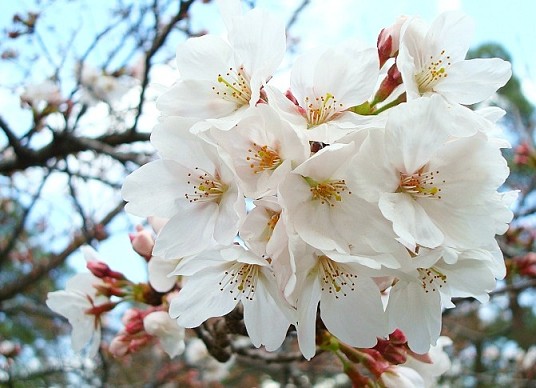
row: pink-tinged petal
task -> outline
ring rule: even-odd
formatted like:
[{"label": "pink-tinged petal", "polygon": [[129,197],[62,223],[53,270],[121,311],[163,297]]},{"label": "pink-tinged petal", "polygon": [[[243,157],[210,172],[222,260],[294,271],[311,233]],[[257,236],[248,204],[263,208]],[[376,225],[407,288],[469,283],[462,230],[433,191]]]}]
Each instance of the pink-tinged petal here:
[{"label": "pink-tinged petal", "polygon": [[230,312],[237,305],[238,301],[234,299],[234,295],[226,291],[220,291],[221,287],[219,284],[228,265],[226,262],[225,264],[208,268],[189,277],[185,283],[178,296],[172,299],[169,310],[170,317],[177,319],[177,323],[183,327],[190,328],[197,327],[209,318],[222,316]]},{"label": "pink-tinged petal", "polygon": [[217,35],[208,34],[201,36],[188,39],[177,47],[177,54],[176,58],[178,70],[182,79],[206,80],[214,83],[217,82],[218,74],[227,69],[232,60],[232,48],[227,42]]},{"label": "pink-tinged petal", "polygon": [[214,244],[213,236],[215,219],[217,214],[217,203],[210,202],[191,206],[186,208],[169,220],[157,237],[153,251],[153,255],[168,259],[173,259],[191,255],[198,253]]},{"label": "pink-tinged petal", "polygon": [[482,101],[489,97],[501,87],[505,85],[512,75],[510,63],[498,58],[480,58],[453,63],[448,70],[448,77],[437,84],[433,89],[450,101],[466,105],[474,104]]},{"label": "pink-tinged petal", "polygon": [[347,287],[343,288],[340,292],[336,292],[328,293],[327,290],[322,293],[320,304],[321,317],[327,328],[333,335],[352,346],[369,348],[375,345],[377,341],[377,337],[383,337],[388,334],[386,318],[384,314],[383,307],[379,290],[375,283],[370,278],[361,275],[357,275],[357,280],[353,279],[355,286],[353,290]]},{"label": "pink-tinged petal", "polygon": [[264,89],[267,95],[268,99],[268,103],[279,115],[283,119],[298,128],[302,128],[305,130],[307,127],[307,122],[305,118],[302,114],[299,107],[286,97],[281,91],[270,85],[267,85]]},{"label": "pink-tinged petal", "polygon": [[417,281],[409,283],[400,280],[393,288],[390,293],[387,311],[389,318],[389,330],[401,329],[407,337],[410,349],[417,353],[422,354],[427,353],[431,345],[435,344],[440,334],[441,326],[441,304],[439,292],[430,292],[426,293]]},{"label": "pink-tinged petal", "polygon": [[410,195],[402,193],[385,193],[380,197],[379,206],[382,214],[393,223],[393,229],[409,249],[413,250],[416,244],[430,248],[434,248],[440,245],[444,240],[444,235],[424,210]]},{"label": "pink-tinged petal", "polygon": [[151,216],[156,216],[168,218],[176,214],[180,208],[177,203],[178,198],[183,198],[186,191],[183,184],[180,181],[187,177],[189,170],[175,162],[168,160],[158,160],[149,163],[136,170],[126,178],[121,191],[124,200],[128,202],[125,208],[130,213],[144,217]]},{"label": "pink-tinged petal", "polygon": [[181,80],[158,98],[156,103],[159,110],[168,115],[179,116],[198,119],[217,118],[229,115],[241,107],[235,100],[228,100],[224,98],[223,91],[213,89],[217,83],[217,80]]}]

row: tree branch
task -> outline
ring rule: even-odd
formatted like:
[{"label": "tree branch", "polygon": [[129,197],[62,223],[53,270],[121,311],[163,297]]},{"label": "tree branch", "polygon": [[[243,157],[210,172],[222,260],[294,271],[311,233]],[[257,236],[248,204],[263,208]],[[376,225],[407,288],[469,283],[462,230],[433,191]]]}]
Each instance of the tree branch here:
[{"label": "tree branch", "polygon": [[[63,251],[57,254],[51,254],[49,260],[37,265],[28,273],[9,283],[3,285],[0,289],[0,301],[6,300],[11,298],[31,285],[52,270],[63,264],[70,254],[71,254],[88,241],[84,236],[76,236],[73,240]],[[88,238],[93,238],[99,233],[99,226],[104,226],[111,222],[115,216],[119,214],[123,209],[124,205],[123,201],[113,209],[99,222],[88,232]]]}]

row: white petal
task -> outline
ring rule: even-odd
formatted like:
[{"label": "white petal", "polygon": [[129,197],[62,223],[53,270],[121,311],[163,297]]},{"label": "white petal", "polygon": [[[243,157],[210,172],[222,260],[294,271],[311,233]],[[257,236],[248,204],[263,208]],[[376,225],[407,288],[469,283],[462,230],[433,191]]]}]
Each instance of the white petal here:
[{"label": "white petal", "polygon": [[[352,346],[369,348],[375,345],[377,341],[377,337],[383,337],[388,334],[386,318],[384,314],[383,307],[379,290],[375,283],[369,277],[358,275],[355,284],[355,290],[345,287],[340,292],[328,293],[327,288],[322,294],[320,304],[321,317],[328,330],[338,338]],[[344,292],[347,295],[340,295]]]},{"label": "white petal", "polygon": [[165,259],[174,259],[198,253],[214,244],[213,235],[215,219],[217,214],[217,203],[205,203],[198,206],[192,206],[185,209],[179,214],[170,219],[157,237],[153,251],[154,256],[159,256]]},{"label": "white petal", "polygon": [[197,327],[209,318],[222,316],[228,313],[235,307],[238,302],[232,294],[220,291],[220,287],[219,283],[224,276],[224,272],[228,265],[226,264],[221,266],[211,267],[199,272],[188,278],[185,285],[180,291],[178,296],[171,301],[169,313],[172,318],[176,318],[179,325],[188,328]]},{"label": "white petal", "polygon": [[[244,322],[250,338],[254,346],[258,347],[264,344],[267,351],[273,351],[278,349],[285,339],[290,324],[287,318],[282,312],[277,303],[282,303],[282,298],[278,298],[277,302],[273,298],[271,292],[279,292],[274,285],[270,286],[270,282],[274,283],[273,274],[260,274],[252,301],[244,300]],[[268,276],[273,278],[269,280]],[[270,287],[270,291],[267,287]]]},{"label": "white petal", "polygon": [[217,90],[212,90],[216,83],[215,81],[207,80],[181,80],[158,98],[157,103],[157,108],[161,111],[168,115],[179,116],[198,119],[217,118],[225,116],[230,114],[237,110],[241,105],[234,101],[227,100],[216,94]]},{"label": "white petal", "polygon": [[299,347],[304,357],[309,360],[316,354],[316,322],[317,310],[321,295],[320,286],[317,277],[317,273],[312,273],[307,276],[304,286],[298,299],[298,305],[297,307],[299,316],[298,319],[297,331]]},{"label": "white petal", "polygon": [[189,171],[179,164],[169,160],[157,160],[147,164],[135,171],[126,178],[121,191],[124,200],[128,202],[125,208],[128,212],[140,216],[156,216],[169,218],[175,215],[180,209],[177,205],[177,198],[183,199],[185,194],[184,181]]},{"label": "white petal", "polygon": [[448,77],[444,79],[435,86],[434,90],[441,94],[450,101],[466,105],[474,104],[482,101],[489,97],[501,87],[505,85],[512,75],[510,63],[498,58],[480,58],[453,63],[448,72]]},{"label": "white petal", "polygon": [[431,345],[435,344],[440,333],[441,325],[441,306],[439,292],[433,292],[425,293],[417,279],[411,283],[400,281],[395,285],[391,291],[387,308],[387,312],[389,316],[389,329],[393,330],[398,328],[403,331],[407,338],[410,349],[420,354],[427,353]]},{"label": "white petal", "polygon": [[402,193],[384,193],[380,198],[379,205],[381,212],[386,218],[393,222],[393,229],[398,236],[407,244],[408,248],[413,250],[416,244],[431,248],[439,246],[444,241],[444,235],[424,210],[410,195]]},{"label": "white petal", "polygon": [[202,36],[189,39],[177,46],[177,66],[182,79],[207,80],[214,82],[217,81],[218,74],[227,69],[232,60],[232,48],[227,42],[217,35],[207,34]]}]

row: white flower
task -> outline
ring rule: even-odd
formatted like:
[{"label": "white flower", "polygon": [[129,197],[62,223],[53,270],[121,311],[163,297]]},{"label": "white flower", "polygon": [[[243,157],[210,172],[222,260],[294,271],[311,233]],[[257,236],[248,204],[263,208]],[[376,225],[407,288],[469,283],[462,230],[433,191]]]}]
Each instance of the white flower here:
[{"label": "white flower", "polygon": [[77,65],[77,72],[80,72],[80,81],[82,88],[81,102],[90,106],[94,105],[101,101],[112,103],[122,98],[135,84],[134,80],[126,76],[118,77],[110,75],[91,66],[86,63]]},{"label": "white flower", "polygon": [[[297,285],[292,295],[296,300],[298,315],[297,331],[300,350],[306,359],[311,359],[315,354],[315,350],[317,309],[320,308],[320,316],[326,327],[333,335],[352,346],[363,347],[371,347],[375,345],[378,337],[382,337],[388,334],[386,317],[384,312],[379,289],[367,273],[365,267],[349,262],[338,262],[319,252],[306,247],[301,250],[296,260]],[[299,252],[294,248],[294,254]]]},{"label": "white flower", "polygon": [[348,162],[355,151],[355,145],[352,141],[350,144],[334,144],[321,150],[292,171],[279,186],[279,199],[287,216],[288,225],[308,244],[323,251],[334,251],[344,254],[349,254],[357,247],[382,246],[384,242],[388,248],[393,242],[393,238],[377,207],[366,202],[348,187],[346,181]]},{"label": "white flower", "polygon": [[428,353],[431,363],[423,362],[408,355],[407,361],[401,366],[404,367],[411,368],[419,374],[423,381],[424,387],[428,388],[437,387],[437,378],[449,370],[451,366],[451,362],[447,353],[442,348],[452,345],[452,340],[448,337],[442,336],[438,338],[436,345],[431,347]]},{"label": "white flower", "polygon": [[393,365],[380,376],[380,380],[386,388],[426,388],[424,381],[422,377],[418,372],[411,368],[399,365]]},{"label": "white flower", "polygon": [[27,86],[23,92],[20,97],[22,101],[26,102],[37,110],[42,102],[52,105],[56,106],[60,104],[64,100],[61,94],[60,89],[57,84],[50,80],[45,80],[38,84],[31,84]]},{"label": "white flower", "polygon": [[412,258],[397,272],[392,273],[399,279],[390,291],[387,309],[390,330],[401,329],[407,337],[409,347],[417,353],[427,353],[430,346],[435,344],[440,334],[442,307],[455,307],[450,298],[457,297],[472,297],[482,302],[488,301],[489,297],[488,293],[495,287],[495,278],[490,265],[491,257],[488,252],[481,250],[468,250],[457,255],[441,248],[433,250],[422,249],[423,253]]},{"label": "white flower", "polygon": [[98,311],[100,307],[107,305],[110,301],[107,297],[101,295],[97,295],[96,285],[102,284],[101,280],[91,274],[85,273],[81,274],[77,274],[67,281],[65,290],[49,292],[47,298],[46,303],[49,308],[67,318],[72,327],[72,332],[71,336],[73,349],[78,353],[88,344],[88,355],[91,357],[97,353],[101,339],[101,324],[100,315]]},{"label": "white flower", "polygon": [[211,134],[218,144],[225,151],[225,155],[229,157],[239,180],[242,189],[245,195],[251,198],[258,198],[265,195],[275,194],[278,184],[282,181],[292,168],[306,160],[310,153],[309,142],[298,134],[288,123],[284,121],[266,104],[260,104],[256,107],[251,109],[248,115],[241,120],[231,129],[227,131],[220,131],[216,130]]},{"label": "white flower", "polygon": [[377,117],[363,117],[347,110],[351,107],[359,105],[366,101],[373,93],[379,73],[377,49],[368,49],[360,50],[347,45],[342,45],[338,47],[316,50],[301,56],[296,61],[293,67],[291,77],[291,90],[298,105],[296,105],[274,88],[266,88],[270,104],[276,108],[284,118],[300,128],[305,134],[309,140],[330,143],[368,123]]},{"label": "white flower", "polygon": [[283,218],[281,206],[278,202],[276,197],[263,197],[262,199],[253,201],[254,207],[247,215],[239,233],[240,237],[245,243],[247,247],[260,256],[271,258],[271,263],[279,288],[286,296],[290,294],[295,284],[295,267],[293,255],[289,250],[289,239],[294,237],[300,239],[295,235],[288,237],[286,223]]},{"label": "white flower", "polygon": [[[279,348],[286,336],[287,330],[290,325],[289,314],[290,309],[280,295],[276,285],[274,276],[267,261],[238,246],[234,246],[220,251],[207,252],[199,257],[209,259],[197,261],[197,256],[189,260],[183,259],[175,273],[182,274],[181,266],[192,268],[196,267],[197,271],[189,276],[178,296],[171,301],[170,310],[171,317],[176,318],[180,326],[190,328],[199,326],[208,318],[222,316],[230,312],[241,302],[244,308],[244,322],[250,338],[253,344],[258,347],[264,344],[267,350],[272,351]],[[210,259],[214,261],[212,265],[207,264]]]},{"label": "white flower", "polygon": [[158,338],[166,353],[172,358],[184,352],[185,346],[184,340],[185,332],[184,328],[180,327],[175,320],[171,319],[168,313],[164,311],[156,311],[147,315],[143,320],[144,329],[149,334],[158,337]]},{"label": "white flower", "polygon": [[[228,116],[244,107],[254,106],[259,100],[261,87],[265,84],[279,65],[285,52],[286,42],[284,25],[279,18],[259,9],[254,9],[241,15],[227,15],[228,42],[219,36],[209,34],[189,39],[177,48],[177,65],[181,79],[157,100],[157,106],[164,114],[203,119],[215,119]],[[236,5],[232,10],[226,8],[227,13],[240,12]]]},{"label": "white flower", "polygon": [[511,67],[509,63],[498,58],[492,58],[465,60],[473,30],[473,22],[465,15],[459,12],[454,11],[441,14],[428,29],[420,19],[411,19],[403,26],[397,63],[406,89],[408,100],[432,93],[440,94],[453,103],[468,105],[480,102],[489,97],[500,87],[506,83],[511,75]]},{"label": "white flower", "polygon": [[127,201],[126,210],[140,216],[156,216],[170,219],[157,236],[153,254],[166,259],[175,259],[194,254],[219,244],[230,244],[237,234],[239,226],[245,213],[245,204],[243,196],[236,183],[234,175],[221,159],[216,148],[188,132],[190,120],[177,117],[167,117],[154,131],[151,139],[153,144],[158,150],[162,159],[148,163],[127,177],[122,189],[123,198]]},{"label": "white flower", "polygon": [[454,247],[467,248],[488,246],[494,238],[495,234],[504,232],[503,225],[511,219],[503,200],[497,196],[496,190],[508,176],[508,168],[498,145],[480,132],[471,137],[451,138],[452,124],[448,119],[448,113],[440,97],[417,99],[391,109],[385,130],[379,129],[370,130],[368,136],[351,162],[347,184],[354,194],[378,205],[383,215],[393,223],[393,228],[400,241],[413,252],[417,245],[433,248],[443,244]]}]

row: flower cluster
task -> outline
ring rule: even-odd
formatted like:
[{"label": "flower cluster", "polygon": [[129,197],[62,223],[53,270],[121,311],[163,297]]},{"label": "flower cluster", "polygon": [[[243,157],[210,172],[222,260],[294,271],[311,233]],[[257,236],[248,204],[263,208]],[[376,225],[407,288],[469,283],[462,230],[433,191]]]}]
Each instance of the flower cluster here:
[{"label": "flower cluster", "polygon": [[381,33],[376,48],[361,47],[353,42],[314,50],[299,57],[292,68],[289,91],[283,92],[269,83],[285,52],[285,26],[274,16],[257,8],[242,13],[237,2],[226,2],[222,13],[227,29],[227,40],[213,34],[192,38],[178,47],[177,64],[181,79],[156,101],[163,117],[150,138],[160,157],[128,175],[122,190],[128,212],[143,217],[160,217],[168,220],[157,235],[153,255],[172,278],[183,277],[182,289],[170,304],[170,315],[183,327],[197,327],[210,317],[224,316],[241,303],[247,332],[254,345],[278,350],[292,324],[296,329],[300,350],[308,360],[316,354],[317,315],[326,329],[344,343],[357,347],[371,347],[396,329],[404,331],[411,351],[425,354],[440,336],[442,309],[453,307],[452,297],[472,297],[485,302],[497,279],[505,276],[505,265],[494,236],[504,233],[513,215],[509,209],[516,193],[497,191],[510,173],[500,150],[509,144],[492,136],[502,112],[498,107],[473,111],[465,106],[479,103],[493,94],[511,75],[510,64],[498,58],[465,60],[473,23],[464,15],[454,11],[442,14],[429,26],[417,18],[403,18]]}]

